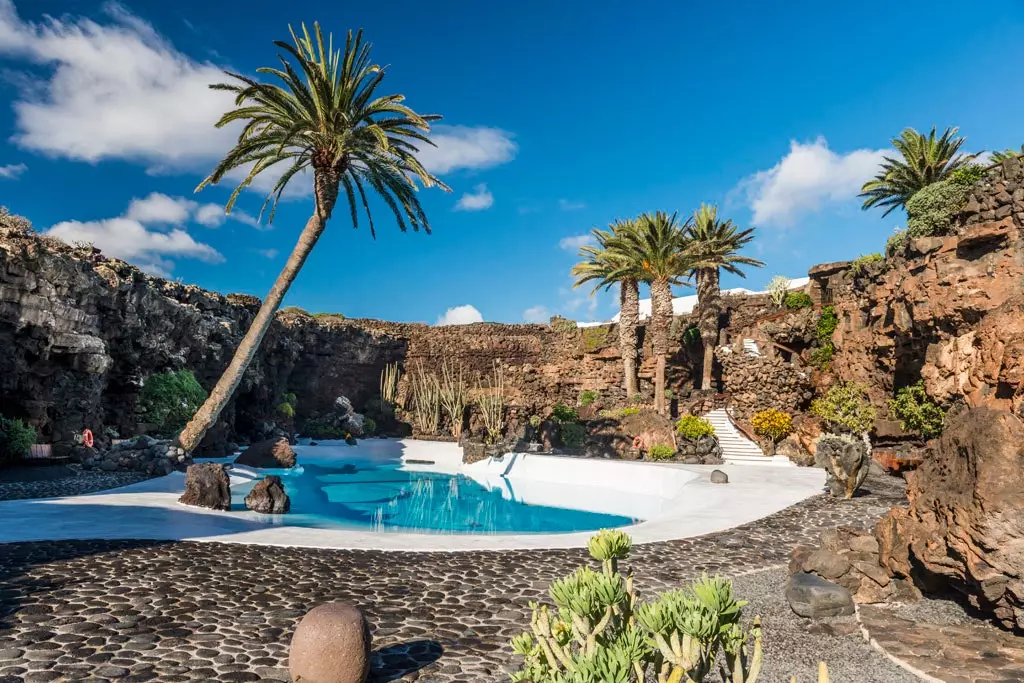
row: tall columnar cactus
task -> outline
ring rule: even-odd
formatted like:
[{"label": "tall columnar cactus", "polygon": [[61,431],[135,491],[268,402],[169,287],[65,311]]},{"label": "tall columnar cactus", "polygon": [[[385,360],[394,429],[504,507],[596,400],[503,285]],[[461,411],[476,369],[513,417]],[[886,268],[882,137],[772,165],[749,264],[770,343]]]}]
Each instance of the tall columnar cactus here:
[{"label": "tall columnar cactus", "polygon": [[870,447],[868,441],[846,434],[823,434],[816,442],[815,458],[818,464],[828,472],[826,484],[832,496],[846,499],[850,499],[865,480],[869,472],[870,460]]}]

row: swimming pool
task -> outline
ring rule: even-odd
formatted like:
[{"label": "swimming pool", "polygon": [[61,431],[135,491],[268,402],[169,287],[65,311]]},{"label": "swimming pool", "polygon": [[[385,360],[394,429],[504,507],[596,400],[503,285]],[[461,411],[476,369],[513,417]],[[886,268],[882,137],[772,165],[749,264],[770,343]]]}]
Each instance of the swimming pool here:
[{"label": "swimming pool", "polygon": [[[376,462],[355,458],[340,458],[333,461],[306,462],[290,470],[273,470],[280,476],[291,501],[291,512],[282,516],[258,515],[262,521],[315,528],[349,528],[379,531],[462,534],[531,533],[564,533],[630,525],[643,521],[635,517],[550,505],[531,504],[516,496],[514,482],[503,478],[482,482],[464,474],[417,470],[400,462]],[[232,485],[232,510],[245,510],[244,498],[256,480],[247,485]],[[613,494],[592,486],[588,493],[596,499]]]}]

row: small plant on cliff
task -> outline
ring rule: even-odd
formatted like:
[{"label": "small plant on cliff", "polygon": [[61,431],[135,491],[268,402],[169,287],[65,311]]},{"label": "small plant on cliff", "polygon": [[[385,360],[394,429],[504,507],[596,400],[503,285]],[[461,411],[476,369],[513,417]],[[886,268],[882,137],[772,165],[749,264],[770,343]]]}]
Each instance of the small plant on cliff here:
[{"label": "small plant on cliff", "polygon": [[690,325],[684,332],[682,336],[682,343],[688,346],[698,346],[701,342],[700,328],[696,325]]},{"label": "small plant on cliff", "polygon": [[572,422],[562,424],[560,430],[560,434],[563,445],[568,448],[582,448],[586,443],[589,433],[586,427],[579,423]]},{"label": "small plant on cliff", "polygon": [[608,344],[610,328],[604,326],[582,327],[581,334],[581,338],[584,351],[590,353],[602,348]]},{"label": "small plant on cliff", "polygon": [[945,411],[931,399],[927,395],[922,380],[915,384],[901,388],[893,399],[888,402],[889,411],[893,416],[900,420],[902,429],[919,433],[923,438],[933,438],[940,435],[944,425]]},{"label": "small plant on cliff", "polygon": [[661,444],[650,446],[648,453],[648,459],[657,461],[660,460],[668,460],[674,457],[676,450],[674,446]]},{"label": "small plant on cliff", "polygon": [[559,403],[552,407],[551,416],[552,419],[560,423],[573,423],[579,421],[579,416],[577,412],[574,408],[569,407],[562,403]]},{"label": "small plant on cliff", "polygon": [[[591,557],[602,563],[598,572],[586,565],[552,583],[548,592],[554,606],[531,603],[530,630],[512,639],[512,650],[524,658],[521,670],[511,675],[512,682],[555,683],[642,683],[648,679],[668,683],[703,683],[718,664],[720,679],[732,683],[756,683],[762,666],[761,626],[758,618],[745,627],[742,611],[747,602],[735,598],[731,580],[704,575],[685,588],[660,594],[650,601],[641,601],[635,589],[633,573],[620,573],[618,563],[628,557],[632,545],[629,536],[620,531],[604,530],[593,536],[588,546]],[[827,683],[827,669],[820,667],[819,683]]]},{"label": "small plant on cliff", "polygon": [[611,409],[606,409],[599,411],[598,415],[602,418],[613,419],[620,419],[640,413],[640,409],[636,407],[625,407],[627,408]]},{"label": "small plant on cliff", "polygon": [[34,428],[19,419],[0,417],[0,465],[8,464],[21,459],[28,455],[31,447],[36,438],[36,432]]},{"label": "small plant on cliff", "polygon": [[676,431],[680,437],[691,440],[695,440],[704,436],[716,434],[714,428],[709,421],[701,417],[694,415],[684,415],[676,422]]},{"label": "small plant on cliff", "polygon": [[784,303],[787,309],[798,309],[807,308],[813,306],[813,300],[806,292],[791,292],[786,295]]},{"label": "small plant on cliff", "polygon": [[834,333],[838,326],[839,319],[833,306],[825,306],[822,310],[816,325],[816,335],[819,342],[831,342]]},{"label": "small plant on cliff", "polygon": [[910,238],[906,229],[895,228],[893,234],[887,239],[886,246],[886,255],[891,256],[902,255],[906,250]]},{"label": "small plant on cliff", "polygon": [[468,391],[464,378],[463,367],[459,366],[457,370],[449,366],[445,359],[442,363],[442,374],[439,387],[441,406],[448,419],[451,435],[457,439],[461,438],[465,417],[465,411],[468,404]]},{"label": "small plant on cliff", "polygon": [[528,422],[530,426],[536,429],[540,427],[543,421],[539,415],[534,414],[530,416]]},{"label": "small plant on cliff", "polygon": [[877,412],[867,399],[867,386],[856,382],[840,382],[830,387],[824,395],[811,402],[810,412],[824,421],[830,432],[847,432],[859,435],[868,433],[873,426]]},{"label": "small plant on cliff", "polygon": [[792,417],[785,412],[775,409],[767,409],[757,412],[752,416],[751,421],[755,434],[766,437],[777,443],[790,434],[792,430]]},{"label": "small plant on cliff", "polygon": [[28,234],[33,232],[32,224],[28,219],[16,214],[11,214],[6,206],[0,206],[0,228],[4,228],[13,230],[23,233]]},{"label": "small plant on cliff", "polygon": [[578,402],[579,406],[584,407],[588,406],[597,401],[600,395],[596,390],[584,390],[579,393]]},{"label": "small plant on cliff", "polygon": [[882,262],[884,259],[883,255],[879,253],[872,253],[870,254],[864,254],[860,255],[852,261],[850,269],[852,273],[856,276],[862,275],[866,270],[868,265],[873,263]]},{"label": "small plant on cliff", "polygon": [[277,406],[277,412],[284,417],[289,418],[293,418],[295,414],[295,410],[292,404],[288,402],[284,401]]},{"label": "small plant on cliff", "polygon": [[549,324],[550,327],[553,331],[564,334],[568,334],[576,331],[578,326],[576,322],[559,316],[555,316],[550,319]]},{"label": "small plant on cliff", "polygon": [[485,440],[489,443],[495,443],[501,438],[505,423],[505,405],[506,401],[503,369],[499,362],[495,361],[490,375],[485,379],[479,380],[477,386],[477,403],[486,432]]},{"label": "small plant on cliff", "polygon": [[769,298],[776,306],[781,307],[784,303],[791,283],[790,279],[782,275],[777,275],[772,278],[767,287]]},{"label": "small plant on cliff", "polygon": [[152,374],[145,380],[139,398],[139,407],[145,414],[145,421],[156,424],[163,433],[170,433],[178,430],[188,422],[207,398],[207,394],[190,370],[182,370]]}]

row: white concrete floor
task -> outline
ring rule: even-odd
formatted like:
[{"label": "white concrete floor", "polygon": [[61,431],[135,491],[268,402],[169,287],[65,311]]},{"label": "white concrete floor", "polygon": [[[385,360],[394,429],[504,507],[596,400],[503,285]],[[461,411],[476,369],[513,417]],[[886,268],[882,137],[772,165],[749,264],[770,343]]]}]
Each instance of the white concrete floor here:
[{"label": "white concrete floor", "polygon": [[[267,545],[359,549],[441,551],[584,547],[592,533],[464,535],[405,533],[289,526],[287,515],[275,518],[246,511],[222,512],[184,506],[176,502],[184,489],[184,474],[178,473],[101,493],[73,497],[0,502],[0,542],[78,539],[133,539],[210,541]],[[716,466],[692,466],[612,461],[612,470],[631,480],[657,478],[657,470],[682,468],[696,475],[682,486],[654,518],[625,528],[637,544],[691,537],[719,531],[760,519],[823,491],[824,473],[821,469],[728,464],[716,467],[728,473],[729,484],[710,484],[709,475]],[[359,457],[388,458],[395,447],[403,458],[435,460],[436,467],[445,469],[444,460],[451,464],[454,444],[370,441],[346,452]],[[318,447],[298,446],[299,457],[330,458],[333,448],[326,444]],[[570,463],[584,474],[590,461],[573,459]],[[610,461],[601,461],[603,479]],[[237,482],[247,475],[239,470]]]}]

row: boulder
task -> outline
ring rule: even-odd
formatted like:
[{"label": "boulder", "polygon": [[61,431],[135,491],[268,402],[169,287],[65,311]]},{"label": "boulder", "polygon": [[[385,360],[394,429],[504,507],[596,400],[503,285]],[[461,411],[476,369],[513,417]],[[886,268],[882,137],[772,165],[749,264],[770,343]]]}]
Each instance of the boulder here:
[{"label": "boulder", "polygon": [[711,472],[710,477],[711,483],[720,484],[725,484],[729,482],[729,479],[727,474],[721,470],[716,469]]},{"label": "boulder", "polygon": [[327,603],[314,608],[301,619],[292,638],[289,656],[289,669],[294,683],[364,683],[369,672],[371,638],[368,624],[360,611],[352,605],[341,603]]},{"label": "boulder", "polygon": [[853,599],[850,590],[808,572],[798,572],[791,577],[786,588],[786,598],[794,612],[805,618],[823,618],[853,615],[855,610]]},{"label": "boulder", "polygon": [[296,455],[287,438],[279,437],[280,438],[258,442],[251,445],[236,458],[235,464],[258,468],[292,468],[296,462]]},{"label": "boulder", "polygon": [[958,591],[976,608],[1007,629],[1024,629],[1024,494],[1024,422],[1009,411],[980,406],[950,418],[941,438],[932,442],[921,466],[909,476],[908,508],[895,508],[875,527],[882,565],[895,577],[909,579],[924,593]]},{"label": "boulder", "polygon": [[868,475],[871,460],[870,453],[870,446],[862,439],[848,435],[824,434],[818,439],[815,454],[816,465],[827,470],[826,484],[832,496],[847,499],[852,498],[853,494],[863,483]]},{"label": "boulder", "polygon": [[275,475],[268,475],[261,481],[257,483],[245,498],[246,507],[250,510],[265,514],[282,514],[290,511],[290,500],[279,477]]},{"label": "boulder", "polygon": [[203,507],[220,510],[230,510],[231,501],[230,488],[230,481],[226,471],[224,465],[211,463],[189,465],[186,472],[186,488],[184,494],[179,498],[179,502],[187,505]]}]

